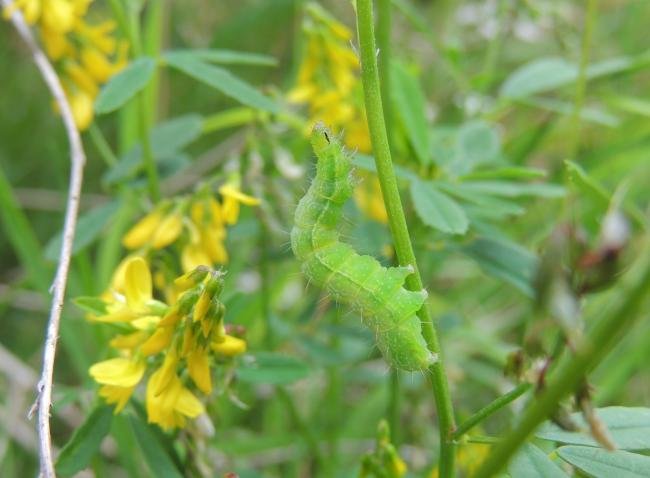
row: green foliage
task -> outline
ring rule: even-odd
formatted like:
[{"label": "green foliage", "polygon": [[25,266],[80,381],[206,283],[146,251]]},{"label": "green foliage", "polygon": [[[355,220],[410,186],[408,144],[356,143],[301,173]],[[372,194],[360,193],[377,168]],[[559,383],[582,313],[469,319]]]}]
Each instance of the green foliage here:
[{"label": "green foliage", "polygon": [[102,404],[95,407],[89,414],[82,425],[76,429],[74,434],[61,451],[57,459],[56,466],[57,473],[62,476],[72,476],[89,466],[90,462],[98,452],[101,442],[108,433],[110,429],[112,416],[112,408]]},{"label": "green foliage", "polygon": [[[541,2],[374,1],[375,21],[390,8],[390,52],[379,46],[364,57],[388,66],[390,89],[384,111],[399,196],[385,191],[389,203],[400,200],[426,299],[428,318],[414,328],[431,346],[434,326],[444,361],[421,373],[389,370],[378,347],[391,331],[363,326],[371,318],[336,301],[314,281],[305,280],[288,244],[296,206],[314,174],[315,161],[306,134],[316,120],[344,125],[335,132],[351,157],[356,191],[342,210],[341,242],[376,259],[387,270],[398,265],[403,244],[395,248],[395,222],[383,222],[375,161],[387,152],[370,147],[359,65],[353,64],[363,54],[349,2],[283,0],[211,3],[94,1],[88,16],[117,22],[110,39],[128,46],[128,67],[98,85],[93,125],[81,134],[87,163],[57,352],[51,426],[58,475],[71,477],[86,469],[96,477],[183,476],[297,477],[400,476],[402,456],[410,477],[427,477],[454,452],[456,476],[482,476],[481,463],[496,455],[501,477],[650,477],[650,412],[647,393],[650,328],[642,313],[648,309],[648,290],[637,283],[648,255],[649,107],[646,85],[650,56],[644,49],[650,5],[646,2]],[[33,476],[38,470],[37,438],[25,417],[37,380],[54,269],[59,257],[69,170],[68,146],[57,110],[11,23],[0,21],[0,71],[4,71],[0,101],[0,263],[0,358],[0,476]],[[153,298],[158,306],[175,293],[171,281],[188,249],[203,240],[206,216],[192,210],[188,197],[225,201],[219,190],[227,183],[262,201],[258,207],[243,207],[222,240],[229,257],[224,269],[225,331],[246,339],[247,352],[236,358],[214,358],[213,393],[204,399],[206,414],[174,432],[146,423],[147,372],[120,415],[91,399],[98,389],[87,373],[91,364],[121,355],[108,341],[132,329],[117,323],[90,323],[88,317],[106,315],[128,300],[116,267],[129,254],[143,255],[153,270]],[[150,244],[126,251],[121,240],[133,225],[157,206],[155,190],[181,214],[181,232],[173,245],[158,250]],[[441,375],[448,379],[453,415],[461,431],[441,455],[445,416],[436,410],[430,383],[440,398]],[[69,96],[84,90],[67,72],[78,66],[88,75],[88,58],[63,56],[53,63]],[[295,90],[309,70],[314,67],[315,96],[303,103]],[[570,390],[558,385],[558,374],[589,356],[589,365],[572,375]],[[530,420],[549,390],[564,394]],[[596,350],[584,346],[595,331],[606,335]],[[393,436],[375,432],[382,419],[388,421]],[[149,371],[161,366],[159,358],[147,357]],[[346,273],[356,264],[349,260],[334,269]],[[187,374],[180,374],[181,383],[193,389]],[[368,286],[362,269],[356,285]],[[617,450],[604,449],[609,439]]]}]

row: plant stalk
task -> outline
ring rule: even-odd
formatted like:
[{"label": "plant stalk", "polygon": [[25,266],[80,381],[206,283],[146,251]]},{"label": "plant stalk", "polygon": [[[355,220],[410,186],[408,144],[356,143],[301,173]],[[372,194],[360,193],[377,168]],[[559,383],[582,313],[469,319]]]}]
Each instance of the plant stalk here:
[{"label": "plant stalk", "polygon": [[532,385],[526,382],[527,383],[522,383],[509,392],[499,397],[475,413],[457,428],[453,435],[453,439],[458,439],[479,423],[505,406],[518,398],[529,390]]},{"label": "plant stalk", "polygon": [[[401,266],[412,265],[415,272],[407,278],[406,285],[411,290],[421,290],[423,286],[410,238],[392,162],[383,110],[376,55],[376,46],[373,21],[372,0],[357,0],[357,25],[361,57],[361,71],[368,125],[379,179],[398,261]],[[453,408],[437,335],[428,309],[425,305],[418,313],[421,323],[423,335],[431,352],[437,354],[438,360],[430,368],[440,430],[440,446],[439,477],[444,478],[454,477],[454,445],[452,437],[455,427]]]}]

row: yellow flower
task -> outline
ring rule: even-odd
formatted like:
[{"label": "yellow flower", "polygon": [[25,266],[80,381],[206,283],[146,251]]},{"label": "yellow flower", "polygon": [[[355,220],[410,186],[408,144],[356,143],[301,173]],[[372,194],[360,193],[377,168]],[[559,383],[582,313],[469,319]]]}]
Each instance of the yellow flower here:
[{"label": "yellow flower", "polygon": [[146,261],[138,256],[129,258],[124,266],[123,280],[124,286],[123,294],[115,293],[113,302],[107,305],[108,313],[102,316],[92,317],[92,320],[103,322],[132,322],[134,326],[144,329],[160,320],[157,308],[162,304],[153,300],[151,275]]},{"label": "yellow flower", "polygon": [[158,354],[169,346],[173,337],[174,329],[173,327],[157,327],[153,334],[142,344],[140,351],[144,356],[148,356]]},{"label": "yellow flower", "polygon": [[245,340],[229,335],[225,335],[222,341],[218,342],[214,341],[211,345],[213,351],[220,355],[227,357],[232,357],[243,354],[247,350],[247,345]]},{"label": "yellow flower", "polygon": [[147,385],[146,400],[146,407],[149,422],[158,424],[165,429],[169,429],[185,426],[186,417],[194,418],[204,412],[204,408],[200,401],[185,387],[174,371],[172,372],[164,365],[152,374]]},{"label": "yellow flower", "polygon": [[161,249],[176,241],[182,232],[183,222],[182,216],[178,210],[173,210],[169,213],[165,213],[166,205],[162,205],[150,213],[146,215],[129,230],[123,238],[122,242],[125,247],[129,249],[136,249],[144,246],[148,244],[155,249]]},{"label": "yellow flower", "polygon": [[128,249],[136,249],[142,247],[150,241],[163,219],[163,212],[159,209],[157,209],[146,215],[129,230],[122,239],[122,244]]},{"label": "yellow flower", "polygon": [[145,369],[145,365],[143,361],[123,358],[114,358],[97,363],[90,367],[89,372],[95,381],[102,385],[98,394],[105,399],[107,403],[111,404],[115,403],[116,407],[114,413],[119,413],[124,407],[128,401],[133,391],[143,376]]},{"label": "yellow flower", "polygon": [[190,377],[198,388],[205,394],[211,394],[212,389],[211,377],[208,354],[208,350],[202,348],[196,347],[189,354],[186,358]]},{"label": "yellow flower", "polygon": [[124,387],[132,387],[138,384],[144,373],[145,367],[144,362],[125,358],[115,358],[96,363],[90,367],[89,372],[92,377],[100,384]]},{"label": "yellow flower", "polygon": [[71,30],[75,23],[76,17],[74,5],[67,0],[42,0],[42,19],[43,27],[50,30],[65,33]]},{"label": "yellow flower", "polygon": [[387,223],[388,218],[383,199],[379,182],[375,175],[368,173],[361,173],[362,182],[355,188],[354,197],[358,207],[368,217],[382,223]]},{"label": "yellow flower", "polygon": [[[456,460],[458,472],[464,476],[473,476],[489,453],[490,451],[490,446],[484,444],[474,443],[465,443],[459,445],[456,450]],[[434,468],[430,473],[429,478],[439,478],[438,468]]]},{"label": "yellow flower", "polygon": [[93,96],[90,94],[82,90],[78,90],[77,92],[68,96],[73,117],[76,124],[80,131],[83,131],[89,127],[92,122],[94,116],[93,103]]},{"label": "yellow flower", "polygon": [[100,397],[104,398],[107,404],[117,404],[114,410],[114,414],[118,414],[125,406],[130,398],[135,388],[136,387],[121,387],[109,385],[104,385],[100,387],[98,394]]},{"label": "yellow flower", "polygon": [[11,17],[16,10],[20,9],[27,23],[31,25],[35,24],[38,20],[41,14],[41,4],[42,0],[14,0],[10,6],[4,9],[4,18],[7,19]]},{"label": "yellow flower", "polygon": [[228,224],[235,224],[237,221],[239,216],[240,204],[251,206],[255,206],[260,204],[260,200],[242,193],[237,184],[233,183],[226,183],[218,189],[224,199],[222,209],[223,220]]},{"label": "yellow flower", "polygon": [[110,62],[107,56],[94,47],[85,47],[81,52],[81,62],[90,75],[99,83],[104,83],[116,72],[116,66]]}]

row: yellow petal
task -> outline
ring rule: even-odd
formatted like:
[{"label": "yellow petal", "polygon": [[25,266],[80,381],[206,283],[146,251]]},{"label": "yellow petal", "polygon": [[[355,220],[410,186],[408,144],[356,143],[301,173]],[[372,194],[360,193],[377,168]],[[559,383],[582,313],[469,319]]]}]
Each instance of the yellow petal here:
[{"label": "yellow petal", "polygon": [[114,410],[114,414],[118,414],[124,407],[127,403],[135,388],[136,387],[121,387],[109,385],[103,385],[99,390],[98,394],[109,404],[117,404]]},{"label": "yellow petal", "polygon": [[76,18],[73,4],[65,0],[49,0],[43,3],[43,11],[41,20],[46,28],[64,33],[71,30],[75,22]]},{"label": "yellow petal", "polygon": [[247,347],[246,342],[242,339],[229,335],[225,335],[222,342],[213,342],[211,346],[213,351],[223,356],[229,357],[233,357],[241,354],[246,352]]},{"label": "yellow petal", "polygon": [[133,349],[143,342],[147,337],[146,333],[141,331],[137,331],[129,334],[123,335],[118,335],[111,339],[109,343],[110,346],[117,349],[126,349],[128,350]]},{"label": "yellow petal", "polygon": [[159,325],[161,318],[158,316],[143,316],[136,319],[132,320],[131,325],[135,327],[136,329],[141,330],[149,330]]},{"label": "yellow petal", "polygon": [[182,216],[176,211],[165,216],[156,230],[151,241],[152,248],[160,249],[165,247],[174,242],[179,236],[182,230]]},{"label": "yellow petal", "polygon": [[174,330],[173,327],[159,327],[154,332],[142,345],[140,351],[144,356],[148,356],[156,354],[168,347],[171,342]]},{"label": "yellow petal", "polygon": [[210,394],[212,390],[211,377],[208,357],[207,350],[196,348],[187,356],[188,371],[191,378],[198,388],[205,394]]},{"label": "yellow petal", "polygon": [[197,399],[195,395],[190,392],[187,388],[183,387],[178,396],[175,406],[175,410],[185,416],[192,418],[196,417],[205,412],[203,404]]},{"label": "yellow petal", "polygon": [[82,90],[79,90],[67,98],[69,99],[70,106],[75,123],[78,129],[82,131],[86,130],[92,122],[94,117],[94,112],[93,105],[94,97],[90,94]]},{"label": "yellow petal", "polygon": [[232,197],[224,197],[223,207],[222,208],[224,222],[228,224],[232,225],[236,223],[238,219],[240,209],[240,205],[239,201]]},{"label": "yellow petal", "polygon": [[212,264],[226,264],[228,261],[228,254],[222,239],[222,235],[216,229],[211,229],[207,230],[204,230],[201,236],[201,243],[205,252],[206,252],[210,259]]},{"label": "yellow petal", "polygon": [[121,307],[116,310],[112,311],[102,316],[98,316],[90,315],[89,319],[93,321],[109,323],[130,322],[137,318],[137,314],[128,308],[126,307]]},{"label": "yellow petal", "polygon": [[260,199],[244,194],[238,188],[228,183],[220,187],[219,192],[225,197],[229,197],[235,199],[239,202],[245,205],[251,206],[260,205]]},{"label": "yellow petal", "polygon": [[136,249],[141,247],[150,242],[155,232],[163,219],[163,214],[159,209],[146,215],[130,229],[122,239],[122,244],[128,249]]},{"label": "yellow petal", "polygon": [[153,391],[155,395],[159,395],[163,393],[167,387],[174,383],[172,382],[178,379],[176,372],[178,362],[178,358],[175,352],[173,350],[166,355],[162,365],[158,370],[160,374],[157,380],[156,385]]},{"label": "yellow petal", "polygon": [[144,259],[140,257],[133,257],[126,265],[124,275],[126,301],[129,307],[133,309],[142,309],[147,301],[152,300],[152,280],[148,265]]},{"label": "yellow petal", "polygon": [[90,367],[89,372],[92,377],[99,383],[105,385],[110,385],[122,387],[133,387],[139,382],[143,375],[145,370],[145,364],[141,361],[134,361],[130,359],[122,358],[113,358],[97,363]]},{"label": "yellow petal", "polygon": [[181,263],[184,272],[190,272],[201,266],[208,266],[212,265],[212,261],[206,251],[198,244],[188,243],[183,249],[181,255]]}]

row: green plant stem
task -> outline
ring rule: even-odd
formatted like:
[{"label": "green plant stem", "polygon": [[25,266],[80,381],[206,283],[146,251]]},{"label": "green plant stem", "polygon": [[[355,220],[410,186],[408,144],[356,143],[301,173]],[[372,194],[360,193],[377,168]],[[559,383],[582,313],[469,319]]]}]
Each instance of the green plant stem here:
[{"label": "green plant stem", "polygon": [[[158,176],[150,138],[151,122],[151,115],[149,105],[150,97],[146,89],[139,93],[137,99],[139,135],[142,147],[143,161],[147,178],[147,182],[150,199],[155,203],[159,201],[160,197],[160,190]],[[129,27],[129,38],[135,58],[143,55],[143,49],[140,30],[140,13],[138,9],[134,7],[128,7]]]},{"label": "green plant stem", "polygon": [[479,423],[505,406],[518,398],[530,389],[532,385],[529,383],[521,383],[511,391],[499,397],[475,413],[457,428],[453,435],[453,439],[458,439]]},{"label": "green plant stem", "polygon": [[517,427],[513,430],[497,445],[476,474],[474,478],[486,478],[494,476],[505,467],[516,451],[534,431],[556,408],[559,402],[584,381],[586,374],[605,358],[606,354],[617,341],[619,332],[630,329],[640,310],[649,296],[648,285],[650,281],[650,241],[646,238],[646,242],[637,258],[636,266],[625,277],[617,301],[604,317],[600,317],[574,354],[566,356],[550,380],[548,386],[525,411]]},{"label": "green plant stem", "polygon": [[116,156],[113,152],[109,144],[100,129],[94,121],[88,130],[92,141],[100,156],[109,167],[117,164],[118,160]]},{"label": "green plant stem", "polygon": [[322,467],[323,461],[318,442],[309,425],[300,415],[290,394],[282,387],[277,387],[277,392],[280,398],[284,401],[293,422],[303,437],[317,464]]},{"label": "green plant stem", "polygon": [[397,446],[399,445],[401,436],[400,431],[400,383],[399,385],[400,376],[399,369],[391,368],[390,374],[389,389],[388,418],[388,422],[390,427],[392,438],[392,442]]},{"label": "green plant stem", "polygon": [[[382,103],[389,147],[393,144],[391,127],[392,121],[392,103],[390,98],[391,78],[391,25],[392,21],[391,0],[377,0],[377,43],[379,51],[378,64]],[[399,370],[393,368],[390,372],[389,389],[388,420],[393,438],[393,443],[398,444],[400,427],[400,393]]]},{"label": "green plant stem", "polygon": [[[410,290],[421,290],[423,286],[411,242],[401,201],[395,173],[393,167],[384,118],[376,57],[376,48],[373,23],[372,0],[357,0],[357,25],[360,47],[363,85],[367,118],[377,170],[397,257],[400,265],[412,265],[415,273],[407,277],[406,284]],[[429,368],[432,378],[433,391],[436,401],[440,432],[440,444],[439,477],[445,478],[454,476],[454,445],[452,437],[455,427],[453,408],[437,335],[428,309],[425,305],[418,313],[421,323],[423,335],[431,352],[437,354],[438,360]]]},{"label": "green plant stem", "polygon": [[392,146],[392,103],[390,99],[391,77],[390,73],[391,57],[391,0],[377,0],[377,43],[379,51],[378,62],[382,103],[389,145]]},{"label": "green plant stem", "polygon": [[589,57],[591,42],[596,21],[598,0],[588,0],[584,26],[581,41],[581,48],[579,68],[576,86],[573,109],[571,117],[571,124],[573,128],[572,140],[570,141],[569,158],[573,160],[575,159],[580,147],[581,125],[581,113],[584,101],[586,90],[586,71],[589,61]]}]

